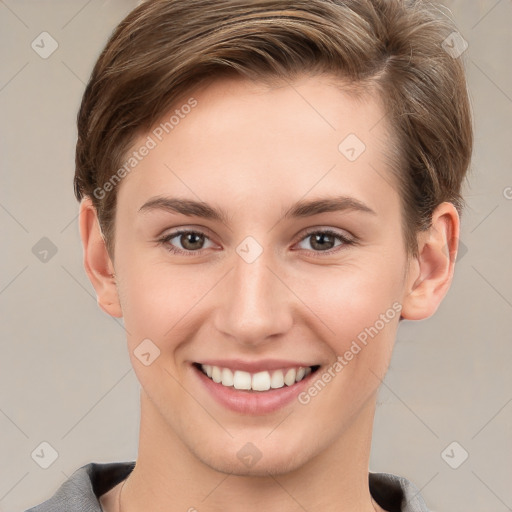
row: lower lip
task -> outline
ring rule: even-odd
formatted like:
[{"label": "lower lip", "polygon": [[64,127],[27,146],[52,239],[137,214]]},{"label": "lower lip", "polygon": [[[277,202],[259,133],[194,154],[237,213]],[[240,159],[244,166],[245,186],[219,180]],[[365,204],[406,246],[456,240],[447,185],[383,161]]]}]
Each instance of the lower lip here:
[{"label": "lower lip", "polygon": [[312,375],[316,374],[318,370],[310,374],[302,380],[290,386],[284,385],[283,387],[266,391],[254,391],[238,390],[233,387],[227,387],[215,382],[208,377],[199,369],[193,365],[192,366],[200,381],[217,402],[229,409],[235,412],[248,415],[259,415],[271,413],[280,409],[294,401],[297,397],[309,384]]}]

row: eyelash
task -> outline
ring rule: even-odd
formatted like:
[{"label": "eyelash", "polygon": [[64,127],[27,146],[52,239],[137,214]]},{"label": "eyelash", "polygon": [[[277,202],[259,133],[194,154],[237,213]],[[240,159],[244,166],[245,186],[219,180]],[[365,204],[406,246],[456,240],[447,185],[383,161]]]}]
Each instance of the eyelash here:
[{"label": "eyelash", "polygon": [[[325,251],[311,251],[315,257],[318,257],[325,254],[330,255],[343,249],[343,247],[352,246],[357,244],[357,240],[346,237],[335,231],[328,229],[322,230],[314,229],[306,232],[296,243],[300,242],[315,234],[322,234],[331,236],[341,241],[342,244]],[[201,231],[197,230],[180,230],[166,235],[157,241],[167,249],[170,252],[177,255],[194,256],[201,253],[202,249],[195,251],[187,250],[183,250],[173,246],[169,243],[172,239],[184,234],[198,234],[209,240],[209,237]],[[308,249],[300,249],[304,251]]]}]

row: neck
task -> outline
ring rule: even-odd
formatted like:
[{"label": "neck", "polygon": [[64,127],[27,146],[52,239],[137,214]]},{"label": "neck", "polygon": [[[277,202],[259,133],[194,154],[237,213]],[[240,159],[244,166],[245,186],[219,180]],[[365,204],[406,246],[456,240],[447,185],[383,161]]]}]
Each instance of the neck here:
[{"label": "neck", "polygon": [[[321,510],[325,512],[372,512],[381,510],[373,501],[369,493],[368,476],[369,453],[375,408],[375,395],[368,401],[339,438],[328,450],[319,453],[296,470],[281,473],[277,472],[263,476],[240,475],[218,471],[197,458],[182,442],[165,422],[143,391],[141,397],[141,422],[138,457],[135,468],[126,481],[122,493],[122,512],[141,512],[145,510],[156,512],[186,511],[191,512],[237,512],[242,509],[247,512],[291,512],[301,508],[307,510]],[[323,435],[319,425],[318,436]]]}]

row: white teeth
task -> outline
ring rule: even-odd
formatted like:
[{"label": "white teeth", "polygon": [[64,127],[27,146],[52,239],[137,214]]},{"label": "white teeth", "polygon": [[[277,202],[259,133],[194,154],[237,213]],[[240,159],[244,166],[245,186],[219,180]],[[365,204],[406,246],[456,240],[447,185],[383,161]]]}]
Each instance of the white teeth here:
[{"label": "white teeth", "polygon": [[213,366],[212,369],[212,375],[211,377],[214,382],[219,383],[221,382],[222,378],[221,372],[221,368],[217,367],[218,366]]},{"label": "white teeth", "polygon": [[222,379],[221,381],[223,386],[233,386],[234,380],[233,372],[230,369],[224,368],[222,370]]},{"label": "white teeth", "polygon": [[270,389],[277,389],[285,386],[290,386],[303,379],[311,373],[311,367],[303,367],[275,370],[271,372],[263,371],[252,374],[248,372],[237,370],[233,372],[231,369],[210,365],[201,365],[203,372],[215,382],[227,387],[233,387],[240,390],[266,391]]},{"label": "white teeth", "polygon": [[256,373],[252,376],[252,389],[256,391],[265,391],[271,388],[271,380],[270,375],[268,371],[263,371]]},{"label": "white teeth", "polygon": [[298,382],[304,378],[305,374],[305,368],[302,367],[297,371],[295,381]]},{"label": "white teeth", "polygon": [[284,378],[283,371],[281,370],[276,370],[278,371],[274,371],[271,378],[270,387],[274,389],[280,388],[284,386]]},{"label": "white teeth", "polygon": [[296,371],[293,367],[286,372],[286,373],[284,377],[284,383],[289,386],[293,385],[296,381]]},{"label": "white teeth", "polygon": [[240,371],[236,370],[234,374],[233,385],[235,389],[242,390],[251,390],[251,374],[244,371]]}]

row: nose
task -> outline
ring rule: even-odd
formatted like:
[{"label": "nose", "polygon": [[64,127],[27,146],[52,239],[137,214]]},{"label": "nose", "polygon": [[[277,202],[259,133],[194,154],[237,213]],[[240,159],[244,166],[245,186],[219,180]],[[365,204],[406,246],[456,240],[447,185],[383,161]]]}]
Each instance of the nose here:
[{"label": "nose", "polygon": [[293,293],[287,288],[286,279],[278,269],[274,259],[270,257],[270,251],[264,250],[256,260],[249,263],[237,254],[234,255],[234,266],[223,281],[218,291],[215,315],[215,326],[218,331],[244,345],[260,345],[274,340],[280,335],[284,334],[291,328],[293,320]]}]

